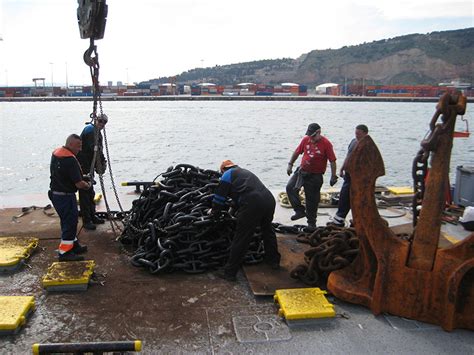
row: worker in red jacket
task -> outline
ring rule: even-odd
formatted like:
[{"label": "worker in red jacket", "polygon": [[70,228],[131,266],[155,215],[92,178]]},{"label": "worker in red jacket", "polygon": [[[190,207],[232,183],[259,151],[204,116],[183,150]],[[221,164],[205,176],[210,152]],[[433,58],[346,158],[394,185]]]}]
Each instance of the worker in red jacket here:
[{"label": "worker in red jacket", "polygon": [[[307,216],[307,222],[309,227],[316,227],[317,212],[320,199],[320,192],[323,182],[323,176],[326,170],[328,160],[330,161],[331,173],[330,185],[332,186],[337,182],[336,167],[336,157],[331,143],[328,139],[321,135],[321,128],[319,124],[315,123],[311,123],[308,127],[305,136],[293,153],[287,167],[287,174],[291,177],[286,187],[288,198],[295,212],[290,220],[297,220]],[[299,198],[299,190],[304,186],[306,209],[302,204]],[[292,176],[293,168],[294,163],[301,154],[303,155],[300,165]]]}]

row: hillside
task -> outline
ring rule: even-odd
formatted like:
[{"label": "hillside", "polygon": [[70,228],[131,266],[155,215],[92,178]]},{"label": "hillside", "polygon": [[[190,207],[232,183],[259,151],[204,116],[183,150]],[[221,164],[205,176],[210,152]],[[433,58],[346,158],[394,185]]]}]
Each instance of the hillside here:
[{"label": "hillside", "polygon": [[436,32],[425,34],[412,34],[338,49],[314,50],[295,59],[288,58],[264,60],[205,68],[193,69],[172,77],[153,79],[142,84],[155,84],[173,81],[177,83],[190,84],[206,81],[226,85],[248,82],[271,84],[278,84],[282,82],[295,82],[311,86],[327,82],[343,83],[363,80],[368,84],[435,84],[456,79],[467,82],[474,82],[474,27],[459,30]]}]

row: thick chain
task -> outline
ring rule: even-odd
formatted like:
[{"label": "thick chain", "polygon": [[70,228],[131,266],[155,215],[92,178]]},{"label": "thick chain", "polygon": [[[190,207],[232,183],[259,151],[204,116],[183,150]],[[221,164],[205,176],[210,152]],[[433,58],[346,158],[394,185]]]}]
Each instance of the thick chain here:
[{"label": "thick chain", "polygon": [[425,152],[425,149],[420,149],[415,158],[413,162],[412,171],[412,176],[414,183],[414,194],[412,206],[413,218],[413,226],[416,226],[417,222],[419,216],[424,195],[425,187],[425,180],[427,175],[427,171],[429,152]]},{"label": "thick chain", "polygon": [[336,270],[343,268],[351,263],[355,258],[359,252],[359,241],[354,228],[344,228],[332,226],[327,227],[319,227],[311,234],[301,234],[297,236],[297,241],[300,242],[310,244],[311,248],[304,253],[305,264],[298,265],[291,271],[290,275],[292,278],[299,279],[309,285],[324,285],[330,272]]},{"label": "thick chain", "polygon": [[[209,215],[213,193],[218,184],[220,175],[217,171],[206,170],[186,164],[180,164],[175,167],[171,167],[165,172],[159,175],[163,178],[159,183],[146,187],[139,199],[134,201],[132,209],[124,219],[125,229],[120,239],[125,244],[132,244],[136,249],[131,259],[133,265],[146,268],[150,273],[155,274],[165,271],[181,270],[188,273],[198,273],[224,265],[229,254],[236,223],[235,218],[229,211],[221,211],[219,215]],[[261,232],[256,230],[244,259],[245,264],[255,264],[263,261],[264,255],[264,250]]]},{"label": "thick chain", "polygon": [[[421,148],[418,152],[413,162],[412,169],[412,175],[414,183],[414,193],[412,210],[413,212],[413,226],[416,226],[420,213],[425,190],[425,182],[428,171],[428,161],[430,154],[436,150],[438,141],[441,134],[445,132],[451,118],[450,112],[452,108],[449,107],[450,95],[445,94],[440,100],[437,106],[437,109],[430,122],[430,129],[421,143]],[[436,123],[441,116],[442,123]]]},{"label": "thick chain", "polygon": [[113,191],[120,211],[122,212],[124,211],[120,200],[119,197],[116,186],[112,169],[109,151],[107,137],[105,127],[104,127],[103,131],[104,143],[106,154],[107,165],[109,170],[109,174]]}]

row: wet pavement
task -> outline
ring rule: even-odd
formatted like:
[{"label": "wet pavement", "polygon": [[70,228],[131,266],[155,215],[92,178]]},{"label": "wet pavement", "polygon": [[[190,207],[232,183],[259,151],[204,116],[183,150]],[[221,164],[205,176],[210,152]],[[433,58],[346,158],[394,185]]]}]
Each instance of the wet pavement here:
[{"label": "wet pavement", "polygon": [[[218,279],[213,272],[195,275],[177,273],[154,276],[129,264],[127,253],[117,241],[108,224],[101,225],[93,232],[82,230],[79,236],[82,243],[90,246],[86,258],[95,260],[97,279],[86,292],[48,293],[41,287],[41,279],[49,265],[56,260],[56,249],[60,240],[58,218],[45,215],[41,210],[35,210],[13,222],[11,217],[20,212],[18,208],[0,210],[0,235],[28,235],[41,237],[39,246],[23,268],[12,274],[0,275],[0,294],[5,295],[34,295],[37,307],[25,326],[17,335],[0,337],[1,353],[23,354],[30,353],[32,343],[106,341],[139,339],[143,341],[143,353],[203,353],[214,354],[261,353],[287,354],[326,353],[337,354],[400,353],[435,354],[445,353],[474,354],[474,332],[460,329],[447,333],[437,326],[386,315],[374,316],[367,308],[346,303],[330,297],[330,301],[335,304],[337,315],[335,319],[321,320],[308,324],[287,324],[277,316],[277,309],[271,297],[255,297],[242,271],[238,275],[238,281],[234,283]],[[276,211],[283,224],[289,215],[287,211]]]}]

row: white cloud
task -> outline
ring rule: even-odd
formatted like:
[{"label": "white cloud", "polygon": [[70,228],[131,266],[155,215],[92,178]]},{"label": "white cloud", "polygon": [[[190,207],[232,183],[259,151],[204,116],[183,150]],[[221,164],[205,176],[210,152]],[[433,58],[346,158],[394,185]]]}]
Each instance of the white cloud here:
[{"label": "white cloud", "polygon": [[367,4],[379,9],[384,17],[388,19],[412,19],[421,18],[425,19],[430,18],[455,18],[460,17],[473,16],[473,6],[474,2],[471,0],[451,1],[441,0],[406,0],[390,1],[362,0],[359,4]]},{"label": "white cloud", "polygon": [[[220,65],[253,60],[298,56],[313,49],[335,48],[415,32],[427,32],[468,27],[472,26],[472,1],[427,0],[395,1],[377,0],[342,0],[329,2],[309,0],[183,0],[108,0],[109,12],[104,39],[97,42],[101,67],[101,82],[123,80],[140,81],[161,76],[174,75],[194,67]],[[69,83],[90,83],[88,68],[82,63],[82,54],[88,46],[88,41],[80,39],[76,16],[77,2],[72,0],[3,0],[0,33],[4,40],[0,42],[0,86],[5,84],[7,76],[10,85],[30,84],[33,77],[43,76],[49,84],[53,73],[55,83],[65,82],[67,61]],[[432,18],[440,19],[438,25],[433,25]]]}]

